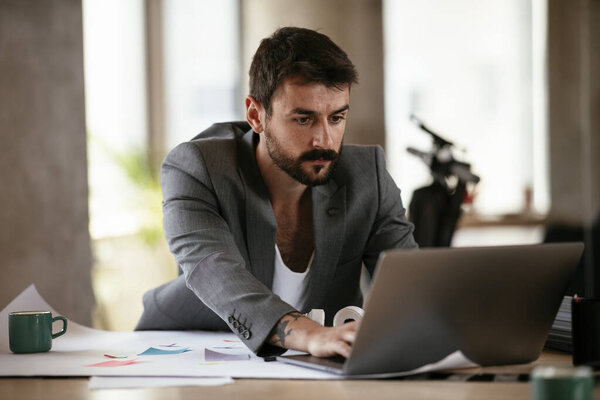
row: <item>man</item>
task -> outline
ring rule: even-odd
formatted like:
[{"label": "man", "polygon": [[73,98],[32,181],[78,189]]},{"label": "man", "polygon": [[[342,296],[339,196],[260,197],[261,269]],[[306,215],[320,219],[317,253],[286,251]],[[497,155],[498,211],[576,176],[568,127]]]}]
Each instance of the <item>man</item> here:
[{"label": "man", "polygon": [[386,170],[383,152],[379,147],[342,145],[351,84],[357,82],[357,72],[345,53],[326,36],[311,30],[299,28],[283,28],[261,42],[250,67],[250,94],[245,101],[247,122],[215,124],[191,141],[177,146],[165,159],[162,170],[163,209],[165,235],[182,273],[177,279],[147,293],[144,297],[145,310],[136,329],[232,329],[252,351],[262,355],[280,353],[289,348],[306,351],[316,356],[349,355],[357,327],[356,322],[336,327],[324,327],[301,315],[313,309],[325,309],[328,325],[336,312],[345,306],[362,304],[359,282],[362,263],[372,274],[380,251],[396,247],[416,247],[412,234],[412,225],[407,222],[399,191]]}]

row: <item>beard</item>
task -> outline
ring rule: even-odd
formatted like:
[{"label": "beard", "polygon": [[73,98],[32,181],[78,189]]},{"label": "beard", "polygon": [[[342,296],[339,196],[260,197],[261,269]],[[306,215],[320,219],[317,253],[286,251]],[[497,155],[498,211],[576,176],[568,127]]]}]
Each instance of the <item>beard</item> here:
[{"label": "beard", "polygon": [[[336,167],[342,152],[342,145],[337,152],[330,149],[316,149],[306,152],[295,158],[290,154],[285,152],[280,143],[272,134],[268,126],[265,129],[265,138],[267,151],[274,164],[294,179],[304,185],[311,187],[321,185],[328,183]],[[317,160],[325,160],[330,161],[329,166],[317,165],[303,168],[303,163],[307,161],[314,161]]]}]

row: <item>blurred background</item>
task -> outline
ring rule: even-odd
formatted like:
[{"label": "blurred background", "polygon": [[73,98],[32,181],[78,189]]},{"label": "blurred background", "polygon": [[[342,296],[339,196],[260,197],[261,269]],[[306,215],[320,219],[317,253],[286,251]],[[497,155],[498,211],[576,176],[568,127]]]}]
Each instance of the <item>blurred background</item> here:
[{"label": "blurred background", "polygon": [[[339,43],[359,69],[360,83],[353,88],[345,143],[376,144],[385,147],[389,171],[401,189],[403,203],[408,210],[416,190],[433,184],[432,165],[450,159],[466,162],[481,181],[465,183],[465,193],[460,193],[450,246],[474,246],[582,240],[587,244],[583,262],[571,289],[592,297],[600,288],[600,257],[597,253],[600,188],[600,122],[600,24],[600,0],[425,0],[417,2],[405,0],[0,0],[0,267],[4,276],[0,284],[0,303],[2,307],[32,282],[56,309],[77,321],[103,329],[132,330],[142,310],[141,297],[145,291],[175,277],[178,271],[162,235],[159,172],[161,160],[171,148],[217,122],[245,119],[243,101],[248,90],[247,70],[260,40],[282,26],[291,25],[317,29]],[[411,120],[414,114],[432,131],[455,145],[435,150],[431,136]],[[440,180],[450,196],[456,193],[459,179],[451,174]],[[422,151],[423,158],[408,153],[407,146]]]}]

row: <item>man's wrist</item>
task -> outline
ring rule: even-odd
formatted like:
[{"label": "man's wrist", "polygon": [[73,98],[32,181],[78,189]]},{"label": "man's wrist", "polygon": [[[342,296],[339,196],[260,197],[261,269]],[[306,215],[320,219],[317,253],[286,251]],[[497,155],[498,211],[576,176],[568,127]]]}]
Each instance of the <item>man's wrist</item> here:
[{"label": "man's wrist", "polygon": [[293,349],[303,351],[308,351],[308,340],[311,333],[314,329],[320,327],[320,325],[309,319],[297,311],[284,315],[275,326],[272,331],[269,339],[269,343],[276,346],[288,349]]}]

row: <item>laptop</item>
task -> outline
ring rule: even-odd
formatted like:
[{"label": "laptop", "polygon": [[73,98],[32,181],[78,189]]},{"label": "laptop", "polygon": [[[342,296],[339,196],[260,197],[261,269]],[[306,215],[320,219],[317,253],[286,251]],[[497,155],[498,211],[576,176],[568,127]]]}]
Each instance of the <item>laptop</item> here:
[{"label": "laptop", "polygon": [[584,248],[583,243],[554,243],[534,245],[408,250],[397,249],[386,251],[380,255],[372,287],[365,303],[365,312],[349,357],[320,358],[309,355],[284,355],[276,358],[283,362],[323,370],[346,376],[392,375],[415,369],[427,364],[434,363],[459,350],[470,360],[482,366],[525,363],[536,360],[540,354],[571,277],[576,270]]}]

